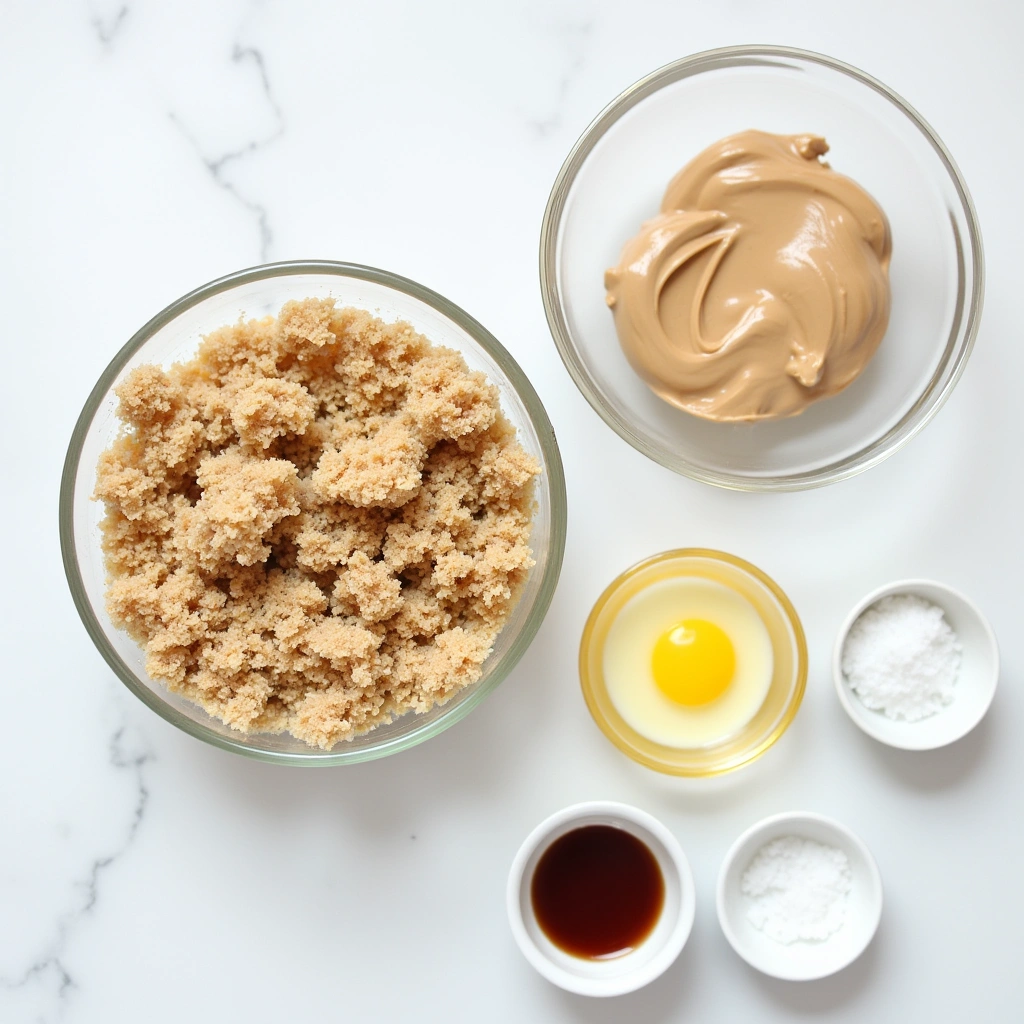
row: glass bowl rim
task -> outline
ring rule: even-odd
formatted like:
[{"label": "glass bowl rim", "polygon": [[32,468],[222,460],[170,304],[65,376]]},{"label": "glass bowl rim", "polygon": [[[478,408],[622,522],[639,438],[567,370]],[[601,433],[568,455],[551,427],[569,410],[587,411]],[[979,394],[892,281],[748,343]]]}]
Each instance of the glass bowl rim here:
[{"label": "glass bowl rim", "polygon": [[[620,752],[646,767],[664,774],[696,778],[708,778],[734,771],[756,760],[778,741],[797,715],[805,693],[809,667],[806,638],[800,618],[788,596],[774,580],[758,567],[739,557],[717,549],[693,547],[667,550],[648,557],[634,564],[615,577],[600,594],[588,615],[581,639],[578,662],[581,689],[591,717],[605,736]],[[588,666],[589,655],[598,618],[607,604],[625,583],[649,568],[664,562],[686,558],[701,558],[724,563],[740,570],[765,587],[778,603],[793,632],[795,680],[784,712],[768,734],[743,754],[711,767],[694,769],[660,760],[628,744],[612,729],[599,709],[593,695],[594,685]]]},{"label": "glass bowl rim", "polygon": [[[850,478],[876,465],[901,449],[927,425],[945,403],[963,373],[977,337],[984,295],[984,255],[977,213],[961,172],[943,142],[928,122],[894,90],[854,66],[818,52],[792,47],[754,44],[723,47],[702,51],[666,64],[628,86],[598,113],[574,144],[556,176],[543,216],[540,235],[539,266],[541,294],[548,326],[561,359],[577,387],[602,420],[635,449],[666,468],[700,482],[739,491],[792,491],[816,488]],[[933,148],[952,183],[965,218],[972,275],[969,288],[965,280],[964,253],[957,237],[959,292],[953,326],[942,357],[925,391],[885,433],[857,451],[819,468],[788,474],[752,478],[698,465],[653,443],[624,416],[607,405],[578,355],[563,310],[557,268],[559,230],[568,196],[586,159],[609,128],[629,110],[664,86],[706,71],[735,66],[756,66],[772,59],[798,60],[826,67],[872,89],[898,109]],[[933,390],[936,379],[948,370],[950,375],[937,392]],[[955,342],[962,329],[964,335],[958,346]]]},{"label": "glass bowl rim", "polygon": [[[325,260],[295,260],[261,264],[225,275],[190,291],[153,316],[113,357],[88,395],[72,433],[64,463],[59,492],[59,534],[64,571],[74,603],[87,634],[109,667],[133,694],[157,714],[186,733],[213,746],[265,762],[306,766],[331,766],[372,760],[408,749],[436,735],[460,721],[504,680],[521,658],[539,630],[554,595],[564,555],[567,515],[564,471],[554,430],[541,400],[521,367],[491,332],[460,307],[428,287],[389,271],[353,263]],[[75,484],[84,443],[98,408],[127,362],[155,333],[201,301],[241,285],[264,280],[316,274],[361,280],[388,287],[425,303],[463,329],[496,362],[524,404],[538,438],[550,493],[551,515],[547,562],[535,602],[498,670],[474,685],[472,692],[448,712],[405,735],[362,749],[338,743],[332,750],[284,751],[263,750],[249,745],[243,737],[225,736],[187,716],[139,681],[110,644],[89,600],[79,567],[74,528]]]}]

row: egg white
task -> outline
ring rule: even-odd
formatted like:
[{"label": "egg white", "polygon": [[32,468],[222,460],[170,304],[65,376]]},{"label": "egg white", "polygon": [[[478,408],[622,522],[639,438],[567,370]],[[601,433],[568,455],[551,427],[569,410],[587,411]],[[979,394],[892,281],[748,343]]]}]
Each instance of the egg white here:
[{"label": "egg white", "polygon": [[[754,606],[741,594],[715,581],[689,577],[660,580],[630,598],[614,618],[606,635],[603,652],[603,671],[608,695],[619,714],[632,728],[653,742],[677,748],[704,747],[724,740],[747,724],[764,702],[771,682],[774,661],[770,634]],[[659,637],[682,620],[696,617],[715,624],[727,634],[735,649],[736,667],[732,683],[720,697],[704,705],[690,707],[672,701],[657,687],[652,670],[652,652]]]}]

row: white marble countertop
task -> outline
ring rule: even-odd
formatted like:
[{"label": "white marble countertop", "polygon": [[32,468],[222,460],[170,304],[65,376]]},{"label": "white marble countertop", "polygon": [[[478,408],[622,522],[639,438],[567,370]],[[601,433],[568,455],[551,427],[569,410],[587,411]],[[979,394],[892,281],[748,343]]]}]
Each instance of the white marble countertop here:
[{"label": "white marble countertop", "polygon": [[[1013,1022],[1024,999],[1020,930],[1024,912],[1024,737],[1020,383],[1024,376],[1020,323],[1024,74],[1018,52],[1024,15],[1011,1],[715,2],[338,3],[286,0],[10,0],[0,12],[0,222],[3,305],[6,583],[2,589],[6,708],[0,885],[0,1021],[220,1020],[731,1021]],[[312,772],[254,763],[200,744],[154,716],[111,675],[78,622],[61,569],[56,523],[58,478],[71,427],[94,380],[121,344],[158,309],[202,282],[265,259],[329,257],[389,268],[443,292],[486,324],[520,361],[545,401],[565,454],[571,518],[561,584],[540,635],[513,675],[469,718],[434,740],[390,760]],[[602,425],[565,374],[547,330],[536,281],[539,217],[560,162],[591,117],[625,85],[668,60],[714,46],[759,40],[817,49],[862,67],[906,96],[946,140],[973,192],[984,232],[988,273],[986,308],[977,348],[952,399],[922,435],[884,465],[842,485],[791,495],[734,494],[691,483],[644,459]],[[811,672],[806,702],[788,735],[757,765],[719,782],[696,786],[656,775],[622,758],[595,729],[578,691],[575,663],[579,632],[596,593],[623,567],[656,550],[690,544],[724,547],[764,567],[794,598],[809,636]],[[592,797],[626,800],[654,813],[675,831],[694,864],[699,900],[693,937],[673,969],[642,992],[605,1003],[567,995],[536,976],[512,944],[503,903],[506,870],[523,835],[555,808]],[[942,752],[909,755],[880,747],[853,727],[836,702],[828,669],[833,633],[853,601],[883,581],[920,574],[961,587],[986,610],[1003,645],[1004,675],[991,713],[969,738]],[[878,938],[856,964],[833,978],[804,985],[771,981],[740,962],[715,922],[714,885],[721,857],[740,830],[766,814],[796,807],[837,816],[874,850],[887,888]]]}]

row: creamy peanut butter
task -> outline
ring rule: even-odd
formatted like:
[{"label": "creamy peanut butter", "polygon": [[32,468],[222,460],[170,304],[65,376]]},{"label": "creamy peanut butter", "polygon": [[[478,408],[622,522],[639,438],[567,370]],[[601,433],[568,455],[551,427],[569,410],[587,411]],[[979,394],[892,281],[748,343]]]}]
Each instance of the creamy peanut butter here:
[{"label": "creamy peanut butter", "polygon": [[650,388],[664,400],[695,415],[719,421],[749,421],[798,415],[812,402],[843,390],[863,370],[885,333],[890,310],[889,265],[892,240],[886,215],[862,188],[818,159],[829,149],[824,139],[813,135],[784,136],[749,130],[716,142],[685,166],[668,185],[659,214],[624,246],[619,266],[605,273],[607,297],[625,355]]}]

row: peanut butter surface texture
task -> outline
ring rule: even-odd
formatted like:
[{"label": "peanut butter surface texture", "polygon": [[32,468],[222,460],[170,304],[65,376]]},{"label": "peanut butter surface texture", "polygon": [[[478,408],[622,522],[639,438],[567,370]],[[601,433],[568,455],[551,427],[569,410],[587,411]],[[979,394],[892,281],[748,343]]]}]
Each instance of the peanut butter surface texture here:
[{"label": "peanut butter surface texture", "polygon": [[889,266],[892,243],[887,218],[875,201],[856,183],[819,160],[829,149],[824,139],[812,135],[782,136],[751,130],[718,141],[693,159],[668,185],[659,214],[625,245],[619,265],[605,273],[605,286],[622,348],[631,365],[659,397],[697,416],[720,421],[753,421],[798,415],[813,401],[840,392],[860,374],[884,336],[890,312]]},{"label": "peanut butter surface texture", "polygon": [[324,750],[408,711],[424,712],[476,681],[533,563],[529,544],[537,466],[502,413],[496,388],[452,350],[433,345],[405,323],[386,323],[359,309],[335,309],[331,299],[287,303],[278,317],[237,323],[205,336],[195,360],[169,367],[139,366],[116,388],[124,433],[100,458],[95,496],[106,503],[103,543],[109,577],[106,603],[112,619],[146,647],[148,672],[238,731],[287,732]]}]

